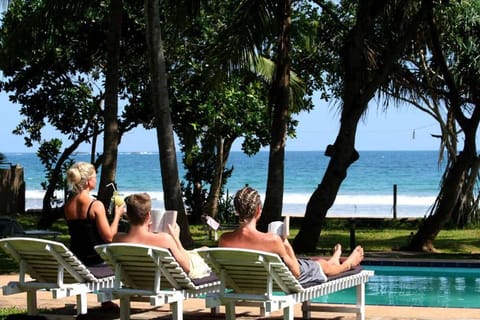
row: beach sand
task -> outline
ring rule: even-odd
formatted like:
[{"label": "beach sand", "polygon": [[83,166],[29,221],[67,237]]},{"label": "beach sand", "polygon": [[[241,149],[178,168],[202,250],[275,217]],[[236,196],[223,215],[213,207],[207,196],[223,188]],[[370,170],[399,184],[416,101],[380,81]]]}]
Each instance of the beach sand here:
[{"label": "beach sand", "polygon": [[[366,305],[366,319],[371,320],[433,320],[454,319],[471,320],[480,319],[480,309],[452,308],[430,308],[408,307],[376,306]],[[119,312],[107,312],[101,310],[94,294],[87,295],[89,310],[87,315],[76,317],[75,298],[71,297],[54,300],[49,292],[39,292],[37,296],[38,307],[42,315],[47,319],[119,319]],[[184,302],[184,320],[204,319],[224,319],[226,310],[222,307],[219,314],[212,315],[206,307],[203,299],[189,299]],[[145,320],[150,319],[171,319],[171,314],[167,305],[152,309],[147,303],[132,302],[131,319]],[[282,311],[273,312],[268,318],[260,316],[258,308],[250,307],[236,307],[237,319],[243,320],[264,319],[282,319]],[[21,293],[14,295],[6,296],[0,295],[0,308],[14,307],[22,310],[26,310],[26,293]],[[312,313],[312,319],[351,320],[355,319],[354,314],[340,313]],[[0,275],[0,285],[5,285],[10,281],[18,279],[18,275]],[[301,306],[296,304],[295,311],[295,319],[302,319]]]}]

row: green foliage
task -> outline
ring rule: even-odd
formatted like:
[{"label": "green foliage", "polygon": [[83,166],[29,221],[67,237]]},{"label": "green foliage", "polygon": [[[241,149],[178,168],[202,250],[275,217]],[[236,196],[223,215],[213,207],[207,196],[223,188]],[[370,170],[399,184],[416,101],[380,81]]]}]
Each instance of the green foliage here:
[{"label": "green foliage", "polygon": [[[10,96],[10,100],[21,105],[20,113],[26,117],[17,127],[13,133],[20,135],[25,135],[26,146],[32,146],[32,142],[41,142],[41,131],[47,122],[62,133],[73,139],[85,134],[83,125],[85,121],[91,119],[98,110],[92,106],[94,91],[93,79],[89,77],[88,72],[97,73],[94,66],[86,64],[86,59],[91,62],[98,57],[98,45],[86,45],[86,39],[80,39],[86,34],[79,31],[81,24],[85,27],[83,31],[87,31],[88,24],[84,18],[77,20],[78,14],[74,18],[63,16],[48,24],[45,19],[48,9],[43,1],[35,1],[26,3],[22,1],[13,1],[4,15],[4,19],[0,31],[1,44],[0,49],[0,68],[5,76],[5,80],[0,83],[3,90],[16,92]],[[92,51],[87,53],[85,49],[96,47],[97,54]]]},{"label": "green foliage", "polygon": [[220,224],[224,226],[226,225],[235,226],[239,224],[239,220],[234,208],[233,201],[234,197],[230,195],[228,191],[227,191],[223,198],[222,196],[219,201],[219,208],[217,216],[215,218]]},{"label": "green foliage", "polygon": [[[43,189],[46,190],[48,186],[54,181],[59,181],[55,187],[54,185],[55,190],[64,190],[66,186],[66,183],[64,179],[58,180],[54,177],[52,177],[52,172],[56,162],[57,162],[59,153],[62,146],[62,141],[58,139],[53,139],[49,141],[44,141],[39,148],[37,152],[37,156],[39,157],[40,161],[45,168],[46,175],[47,181],[43,181],[41,184]],[[52,202],[57,203],[61,200],[56,199],[52,199]],[[70,163],[65,165],[70,165],[71,161]]]},{"label": "green foliage", "polygon": [[[254,154],[263,146],[267,145],[269,140],[268,119],[266,100],[267,89],[265,84],[247,70],[232,73],[218,82],[212,75],[213,56],[208,54],[211,44],[218,35],[218,31],[228,18],[226,7],[233,6],[234,2],[213,3],[202,10],[200,15],[193,17],[184,28],[174,29],[165,28],[165,46],[169,48],[166,56],[169,61],[169,93],[172,98],[170,102],[175,131],[179,138],[184,156],[183,163],[186,170],[185,181],[182,186],[187,205],[196,222],[203,213],[215,173],[222,171],[222,185],[225,184],[233,169],[225,167],[232,143],[239,138],[244,138],[243,149],[247,154]],[[223,163],[221,167],[217,165],[223,148]]]},{"label": "green foliage", "polygon": [[0,320],[3,320],[8,318],[8,316],[18,314],[26,314],[26,310],[20,309],[19,309],[16,307],[12,307],[4,308],[6,307],[1,307],[0,310]]},{"label": "green foliage", "polygon": [[[37,153],[46,169],[46,181],[41,184],[46,191],[46,198],[52,197],[54,190],[64,188],[61,169],[69,165],[68,158],[81,143],[89,143],[103,132],[104,111],[103,106],[104,92],[103,83],[107,52],[106,45],[108,6],[87,2],[75,4],[54,5],[46,0],[26,1],[11,1],[3,16],[0,32],[0,69],[5,76],[0,83],[1,90],[12,93],[9,100],[20,105],[20,114],[24,117],[14,130],[14,134],[24,136],[26,146],[32,147],[34,143],[42,144]],[[149,78],[144,75],[147,69],[144,57],[145,50],[144,21],[136,16],[130,17],[131,11],[141,15],[141,8],[130,3],[125,5],[125,13],[124,20],[126,27],[122,43],[126,45],[121,49],[121,74],[119,94],[124,101],[122,117],[119,127],[120,135],[141,123],[151,128],[151,112],[144,104],[149,105],[149,100],[145,99]],[[42,133],[47,124],[63,135],[65,151],[59,138],[47,142],[43,141]],[[44,204],[49,203],[50,199],[45,199]]]}]

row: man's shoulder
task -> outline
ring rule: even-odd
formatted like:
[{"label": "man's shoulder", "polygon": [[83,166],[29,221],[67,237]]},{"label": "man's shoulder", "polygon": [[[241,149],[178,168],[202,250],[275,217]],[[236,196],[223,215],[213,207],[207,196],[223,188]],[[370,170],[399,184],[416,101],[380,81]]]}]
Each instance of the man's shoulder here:
[{"label": "man's shoulder", "polygon": [[118,242],[128,242],[124,240],[126,239],[124,238],[126,238],[128,234],[124,232],[117,232],[114,236],[112,240],[113,243]]}]

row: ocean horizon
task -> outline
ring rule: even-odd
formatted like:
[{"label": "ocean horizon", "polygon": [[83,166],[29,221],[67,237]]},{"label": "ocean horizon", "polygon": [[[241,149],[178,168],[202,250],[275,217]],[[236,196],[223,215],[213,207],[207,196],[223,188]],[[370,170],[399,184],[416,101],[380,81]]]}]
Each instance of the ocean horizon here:
[{"label": "ocean horizon", "polygon": [[[443,167],[438,165],[438,151],[359,151],[360,157],[350,168],[333,205],[327,213],[327,217],[393,217],[394,184],[397,190],[396,206],[397,218],[412,217],[424,217],[434,202],[439,191]],[[287,151],[285,157],[285,177],[283,215],[303,216],[311,195],[321,181],[329,160],[322,151]],[[154,208],[163,209],[163,197],[158,152],[120,152],[118,156],[117,181],[118,190],[121,194],[126,195],[137,192],[147,192],[152,196]],[[268,151],[262,151],[251,157],[239,151],[233,151],[228,161],[228,166],[234,168],[233,173],[226,186],[226,191],[230,196],[247,184],[259,191],[263,201],[265,193],[268,165]],[[26,185],[26,209],[41,209],[44,192],[40,182],[45,181],[44,170],[35,153],[12,153],[4,152],[6,162],[23,166]],[[73,158],[77,161],[89,161],[90,155],[86,153],[77,153]],[[179,174],[182,181],[185,171],[181,163],[181,154],[176,158],[179,163]],[[62,198],[64,192],[58,191],[57,196]]]}]

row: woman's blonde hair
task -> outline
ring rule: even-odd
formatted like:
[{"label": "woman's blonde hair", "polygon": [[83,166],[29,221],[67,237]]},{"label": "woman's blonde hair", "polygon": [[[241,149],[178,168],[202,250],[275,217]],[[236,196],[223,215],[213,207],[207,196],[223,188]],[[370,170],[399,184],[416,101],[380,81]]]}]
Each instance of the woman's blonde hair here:
[{"label": "woman's blonde hair", "polygon": [[262,205],[261,199],[259,193],[254,189],[250,187],[245,187],[239,190],[238,190],[234,198],[234,206],[237,213],[239,217],[240,222],[249,221],[255,216],[257,208]]},{"label": "woman's blonde hair", "polygon": [[76,194],[87,188],[88,180],[93,177],[96,173],[95,167],[91,163],[83,162],[78,162],[73,165],[67,170],[67,182],[71,189]]}]

